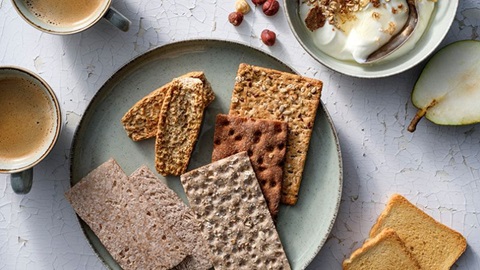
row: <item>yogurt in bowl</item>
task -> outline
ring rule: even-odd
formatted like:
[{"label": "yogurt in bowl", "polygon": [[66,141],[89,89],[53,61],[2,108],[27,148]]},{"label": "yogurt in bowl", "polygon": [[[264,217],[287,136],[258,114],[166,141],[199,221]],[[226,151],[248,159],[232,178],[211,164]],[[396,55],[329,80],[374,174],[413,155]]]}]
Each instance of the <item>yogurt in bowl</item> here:
[{"label": "yogurt in bowl", "polygon": [[[403,29],[407,21],[409,12],[407,0],[345,0],[341,1],[329,0],[302,0],[299,9],[300,16],[306,28],[308,28],[315,45],[326,54],[340,60],[360,62],[365,64],[367,57],[388,42]],[[385,60],[400,56],[411,50],[427,28],[435,6],[435,0],[416,0],[417,10],[419,17],[415,30],[410,38],[396,52],[385,58]]]},{"label": "yogurt in bowl", "polygon": [[[417,27],[423,27],[418,24],[423,24],[424,30],[420,31],[410,38],[408,44],[405,44],[389,56],[381,60],[369,63],[359,63],[354,60],[345,60],[339,59],[328,54],[318,45],[313,32],[307,28],[305,22],[305,15],[302,14],[303,5],[308,5],[302,0],[284,0],[284,11],[291,30],[293,34],[301,45],[315,60],[331,69],[346,75],[363,78],[378,78],[390,76],[403,72],[415,66],[432,54],[446,36],[454,20],[457,10],[459,4],[459,0],[438,0],[437,2],[429,3],[429,0],[418,0],[419,4],[433,4],[433,10],[429,18],[419,20]],[[330,2],[345,2],[349,0],[330,0]],[[329,27],[326,19],[323,25]],[[371,0],[363,0],[368,4]],[[309,6],[305,12],[308,12]]]}]

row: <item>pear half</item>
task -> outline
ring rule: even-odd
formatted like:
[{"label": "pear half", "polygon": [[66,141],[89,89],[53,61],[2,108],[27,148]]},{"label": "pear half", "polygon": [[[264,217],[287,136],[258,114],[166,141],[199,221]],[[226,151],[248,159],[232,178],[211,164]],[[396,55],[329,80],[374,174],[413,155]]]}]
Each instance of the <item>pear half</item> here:
[{"label": "pear half", "polygon": [[407,131],[414,132],[417,124],[423,116],[434,123],[442,125],[462,125],[476,123],[480,122],[480,41],[468,40],[455,42],[439,50],[429,61],[426,65],[415,85],[412,94],[412,102],[419,110],[409,126]]}]

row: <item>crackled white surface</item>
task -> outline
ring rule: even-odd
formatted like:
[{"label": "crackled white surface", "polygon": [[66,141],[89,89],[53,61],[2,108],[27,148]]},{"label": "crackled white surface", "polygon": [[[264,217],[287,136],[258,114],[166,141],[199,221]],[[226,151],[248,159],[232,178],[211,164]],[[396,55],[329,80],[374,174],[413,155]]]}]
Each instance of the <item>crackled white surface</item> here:
[{"label": "crackled white surface", "polygon": [[[31,192],[25,196],[13,195],[7,175],[0,175],[0,269],[105,269],[88,244],[71,209],[62,194],[69,188],[69,154],[73,133],[88,103],[98,89],[114,72],[133,58],[150,49],[174,41],[195,38],[214,38],[240,41],[265,50],[290,65],[300,73],[323,80],[325,84],[322,98],[336,125],[342,149],[344,165],[344,191],[337,221],[329,238],[309,269],[341,269],[342,260],[362,243],[390,195],[395,192],[402,194],[435,218],[465,235],[470,246],[453,269],[480,269],[480,125],[457,127],[439,127],[423,119],[414,135],[407,132],[406,127],[416,111],[410,101],[410,91],[424,64],[402,74],[384,79],[371,80],[352,78],[329,70],[313,60],[302,48],[291,33],[282,9],[275,17],[267,18],[257,9],[248,14],[241,26],[236,28],[228,23],[227,17],[234,7],[233,1],[187,1],[113,0],[113,6],[132,20],[131,30],[124,34],[103,21],[83,33],[67,36],[55,36],[42,33],[30,26],[18,16],[9,0],[0,0],[0,65],[18,65],[39,73],[54,89],[60,101],[64,120],[62,133],[58,143],[51,154],[35,168],[35,181]],[[454,23],[442,45],[461,39],[480,39],[480,3],[476,0],[462,0]],[[276,31],[278,40],[274,47],[268,48],[259,41],[259,34],[265,27]]]}]

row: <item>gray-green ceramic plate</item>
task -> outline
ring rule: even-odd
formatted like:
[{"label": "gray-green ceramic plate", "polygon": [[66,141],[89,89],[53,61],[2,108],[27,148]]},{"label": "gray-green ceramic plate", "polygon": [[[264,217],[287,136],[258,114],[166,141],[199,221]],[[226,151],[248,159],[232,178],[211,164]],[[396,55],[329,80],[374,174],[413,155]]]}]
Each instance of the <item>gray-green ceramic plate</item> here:
[{"label": "gray-green ceramic plate", "polygon": [[400,73],[409,69],[416,65],[428,57],[437,48],[448,32],[456,14],[459,0],[455,0],[439,1],[435,3],[436,7],[429,22],[427,29],[411,51],[394,59],[382,61],[369,65],[356,63],[352,61],[344,61],[336,59],[324,53],[315,45],[309,30],[305,27],[303,22],[304,18],[300,18],[299,11],[299,4],[303,0],[284,0],[285,13],[291,29],[298,41],[311,56],[324,65],[334,70],[347,75],[365,78],[376,78],[385,77]]},{"label": "gray-green ceramic plate", "polygon": [[[144,163],[154,171],[154,139],[134,143],[126,134],[120,122],[121,117],[134,103],[150,92],[174,78],[190,71],[199,70],[204,71],[216,94],[216,99],[207,109],[203,126],[189,165],[189,170],[207,164],[211,158],[215,116],[220,113],[228,113],[231,95],[238,66],[242,62],[287,71],[292,71],[288,66],[263,52],[240,44],[223,41],[209,40],[190,40],[167,45],[155,49],[133,60],[113,75],[100,89],[89,105],[76,131],[72,147],[71,164],[71,185],[75,184],[90,171],[111,157],[115,158],[128,175]],[[287,255],[293,269],[304,269],[310,263],[324,243],[332,227],[338,210],[342,188],[342,166],[338,140],[331,119],[322,104],[317,115],[298,202],[295,206],[282,206],[279,213],[278,230]],[[80,223],[91,245],[106,265],[113,269],[120,268],[88,227],[82,222]],[[185,195],[177,177],[160,177],[185,200]]]}]

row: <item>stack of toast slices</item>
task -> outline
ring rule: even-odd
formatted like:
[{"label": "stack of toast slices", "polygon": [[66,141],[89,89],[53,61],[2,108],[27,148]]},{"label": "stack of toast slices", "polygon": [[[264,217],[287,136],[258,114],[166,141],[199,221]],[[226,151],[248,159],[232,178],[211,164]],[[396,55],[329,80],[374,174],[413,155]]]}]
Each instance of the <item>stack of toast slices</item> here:
[{"label": "stack of toast slices", "polygon": [[438,222],[399,194],[394,194],[388,202],[386,207],[370,231],[370,237],[363,246],[354,252],[351,257],[343,262],[343,268],[351,270],[374,269],[421,269],[430,270],[449,269],[464,252],[467,245],[466,239],[459,233]]}]

